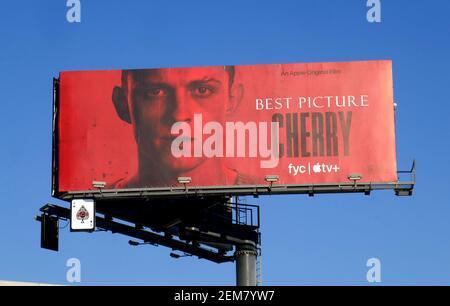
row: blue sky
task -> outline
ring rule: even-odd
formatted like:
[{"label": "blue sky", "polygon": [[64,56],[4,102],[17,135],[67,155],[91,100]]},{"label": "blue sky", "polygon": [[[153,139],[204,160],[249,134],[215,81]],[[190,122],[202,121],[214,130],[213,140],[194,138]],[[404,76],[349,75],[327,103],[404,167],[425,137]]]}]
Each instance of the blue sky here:
[{"label": "blue sky", "polygon": [[70,70],[163,67],[389,59],[393,61],[395,99],[398,105],[396,128],[398,165],[400,169],[408,169],[413,159],[417,160],[418,178],[413,197],[397,198],[391,191],[375,192],[369,197],[361,195],[285,196],[248,199],[248,203],[262,205],[263,285],[366,285],[366,261],[374,256],[382,262],[382,285],[450,284],[450,205],[448,189],[449,157],[449,122],[450,26],[448,1],[382,1],[382,22],[375,24],[366,21],[366,0],[264,1],[243,0],[212,1],[82,0],[81,24],[67,23],[65,0],[27,1],[6,1],[1,4],[0,31],[1,149],[0,279],[66,284],[66,261],[73,257],[80,259],[82,266],[82,285],[106,284],[173,285],[235,285],[235,268],[233,263],[219,265],[193,258],[171,259],[169,249],[146,246],[135,248],[128,246],[126,237],[107,233],[83,234],[70,233],[67,228],[60,231],[60,253],[39,249],[40,225],[32,219],[46,202],[59,203],[50,197],[51,169],[51,139],[52,79],[59,71]]}]

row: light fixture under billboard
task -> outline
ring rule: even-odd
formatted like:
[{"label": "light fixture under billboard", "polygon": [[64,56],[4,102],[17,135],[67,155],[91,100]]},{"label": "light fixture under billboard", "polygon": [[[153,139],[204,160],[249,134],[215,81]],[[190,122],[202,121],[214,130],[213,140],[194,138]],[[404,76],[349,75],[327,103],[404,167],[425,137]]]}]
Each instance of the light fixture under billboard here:
[{"label": "light fixture under billboard", "polygon": [[106,184],[106,182],[98,181],[93,181],[92,184],[93,187],[96,188],[105,188]]},{"label": "light fixture under billboard", "polygon": [[265,177],[265,181],[268,182],[273,183],[278,181],[279,180],[279,176],[275,175],[268,175]]},{"label": "light fixture under billboard", "polygon": [[357,181],[362,179],[362,175],[358,174],[349,174],[348,177],[348,179],[353,181]]},{"label": "light fixture under billboard", "polygon": [[178,183],[183,184],[188,184],[192,182],[192,181],[191,177],[178,177]]}]

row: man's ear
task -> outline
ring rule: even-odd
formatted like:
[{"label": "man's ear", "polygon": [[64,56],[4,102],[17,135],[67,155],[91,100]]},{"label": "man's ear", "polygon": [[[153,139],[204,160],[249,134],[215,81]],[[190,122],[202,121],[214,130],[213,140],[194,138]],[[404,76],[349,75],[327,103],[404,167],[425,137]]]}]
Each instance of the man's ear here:
[{"label": "man's ear", "polygon": [[233,114],[239,106],[243,98],[244,93],[244,89],[241,83],[237,84],[233,84],[230,91],[230,97],[228,106],[226,110],[227,114]]},{"label": "man's ear", "polygon": [[115,109],[119,117],[124,121],[130,124],[131,124],[131,118],[129,109],[128,104],[128,99],[124,91],[121,87],[117,86],[116,85],[113,89],[112,98]]}]

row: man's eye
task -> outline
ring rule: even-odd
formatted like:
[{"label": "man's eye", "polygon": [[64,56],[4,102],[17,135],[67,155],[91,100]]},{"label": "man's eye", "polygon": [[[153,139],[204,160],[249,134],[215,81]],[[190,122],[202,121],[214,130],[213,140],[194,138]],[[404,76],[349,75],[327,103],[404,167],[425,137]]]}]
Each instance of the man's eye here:
[{"label": "man's eye", "polygon": [[166,95],[166,91],[164,89],[160,88],[151,88],[153,89],[148,89],[145,93],[146,96],[149,97],[161,97]]},{"label": "man's eye", "polygon": [[193,90],[194,95],[201,97],[203,97],[211,95],[213,92],[213,90],[212,89],[207,87],[201,86],[202,87],[198,87]]}]

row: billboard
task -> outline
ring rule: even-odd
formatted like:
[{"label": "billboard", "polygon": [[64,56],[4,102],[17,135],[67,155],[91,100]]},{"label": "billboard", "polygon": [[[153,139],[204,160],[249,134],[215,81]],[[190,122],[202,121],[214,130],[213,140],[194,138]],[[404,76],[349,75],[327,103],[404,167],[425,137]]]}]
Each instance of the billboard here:
[{"label": "billboard", "polygon": [[148,69],[61,72],[56,104],[54,153],[55,193],[76,192],[94,190],[93,181],[105,182],[104,190],[149,189],[170,189],[182,186],[184,177],[190,187],[222,188],[267,185],[267,176],[276,176],[275,185],[341,184],[349,182],[349,175],[357,173],[363,183],[391,183],[397,181],[392,72],[392,63],[388,61],[360,61],[356,62],[342,62]]}]

